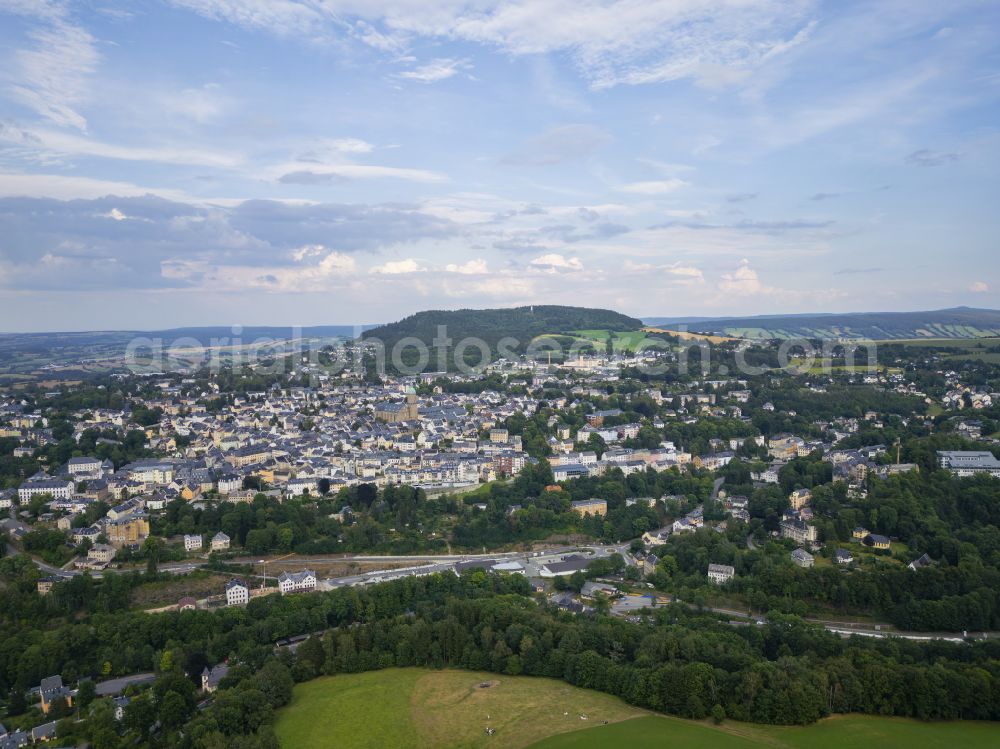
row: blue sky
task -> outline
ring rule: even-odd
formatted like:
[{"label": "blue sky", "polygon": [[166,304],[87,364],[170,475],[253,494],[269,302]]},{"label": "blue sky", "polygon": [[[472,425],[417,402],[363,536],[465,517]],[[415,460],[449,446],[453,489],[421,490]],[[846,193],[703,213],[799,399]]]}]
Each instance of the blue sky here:
[{"label": "blue sky", "polygon": [[303,324],[381,322],[424,309],[558,303],[610,307],[635,315],[714,315],[1000,306],[998,188],[1000,180],[1000,6],[995,2],[850,2],[711,0],[529,0],[501,3],[466,0],[141,0],[134,3],[0,0],[0,330],[151,328],[205,324]]}]

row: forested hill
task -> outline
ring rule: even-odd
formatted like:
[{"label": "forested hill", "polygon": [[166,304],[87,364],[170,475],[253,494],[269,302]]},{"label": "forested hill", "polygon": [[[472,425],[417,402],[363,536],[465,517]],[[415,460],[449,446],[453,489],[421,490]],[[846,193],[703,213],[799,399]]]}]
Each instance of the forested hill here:
[{"label": "forested hill", "polygon": [[877,340],[935,338],[970,338],[1000,335],[1000,311],[965,307],[942,310],[907,312],[756,316],[743,318],[672,318],[656,317],[644,318],[647,324],[672,329],[682,328],[689,331],[721,334],[749,338],[853,338]]},{"label": "forested hill", "polygon": [[448,336],[454,344],[468,337],[482,339],[495,351],[499,339],[510,337],[517,339],[520,351],[537,335],[577,330],[601,330],[622,331],[637,330],[643,326],[642,321],[610,310],[550,305],[536,305],[527,307],[492,309],[464,309],[451,311],[437,310],[419,312],[402,320],[367,331],[361,336],[365,339],[379,339],[389,351],[397,341],[407,337],[415,337],[430,346],[438,333],[438,326],[444,325]]}]

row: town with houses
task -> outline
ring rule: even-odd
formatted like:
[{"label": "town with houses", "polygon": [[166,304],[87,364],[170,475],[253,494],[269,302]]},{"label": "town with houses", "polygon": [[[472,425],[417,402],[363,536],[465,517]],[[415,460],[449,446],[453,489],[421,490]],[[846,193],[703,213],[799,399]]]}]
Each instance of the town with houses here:
[{"label": "town with houses", "polygon": [[[681,598],[649,588],[669,544],[709,528],[721,534],[754,523],[751,496],[729,491],[724,478],[733,461],[751,466],[749,481],[753,489],[780,488],[787,467],[805,459],[820,461],[848,498],[865,499],[872,481],[923,470],[916,462],[902,461],[900,444],[858,444],[857,435],[886,429],[931,426],[936,414],[989,412],[1000,395],[963,384],[957,371],[940,372],[946,387],[934,399],[904,375],[884,371],[852,378],[852,385],[908,398],[924,408],[905,415],[876,411],[813,420],[808,434],[762,432],[751,415],[797,417],[759,396],[774,384],[766,378],[690,378],[681,385],[641,385],[626,374],[640,356],[586,357],[562,367],[500,360],[478,375],[436,372],[416,377],[388,376],[376,384],[346,377],[306,386],[277,383],[258,391],[224,392],[213,379],[183,374],[119,376],[118,382],[138,382],[147,395],[120,408],[78,408],[71,413],[69,435],[56,436],[47,412],[36,404],[63,393],[46,393],[31,406],[13,390],[0,398],[0,438],[9,441],[13,458],[31,459],[59,441],[100,434],[94,445],[117,446],[128,434],[141,433],[144,456],[119,463],[81,451],[60,464],[47,463],[0,493],[3,526],[12,552],[42,529],[61,534],[65,563],[46,563],[37,557],[39,595],[81,573],[97,577],[143,565],[142,553],[172,507],[252,506],[262,498],[279,503],[319,501],[345,529],[358,519],[345,497],[359,488],[413,487],[427,497],[467,496],[464,512],[487,513],[475,490],[510,481],[544,463],[552,473],[547,493],[580,481],[650,475],[703,476],[713,484],[710,496],[626,496],[623,507],[649,512],[661,522],[610,542],[579,539],[522,547],[455,551],[453,556],[414,556],[413,562],[342,575],[322,574],[308,565],[266,573],[275,550],[244,549],[221,526],[157,539],[173,553],[163,569],[180,576],[214,563],[242,559],[250,575],[236,573],[199,598],[188,594],[158,610],[191,610],[248,606],[254,598],[371,585],[403,577],[472,570],[523,575],[554,605],[582,614],[601,606],[624,618]],[[813,487],[797,486],[785,493],[782,513],[756,540],[784,542],[790,565],[812,569],[826,548],[833,567],[856,568],[859,554],[893,554],[899,541],[873,527],[855,526],[844,544],[819,536]],[[990,449],[935,450],[935,466],[957,477],[1000,476],[1000,463]],[[43,716],[55,699],[70,708],[76,692],[57,673],[31,691]],[[962,415],[948,422],[957,438],[997,445],[989,420]],[[569,499],[565,509],[583,520],[599,522],[609,516],[610,497]],[[54,738],[54,720],[0,736],[3,749]],[[712,586],[727,590],[741,577],[736,565],[710,560],[702,576]],[[97,685],[124,711],[132,691],[154,675],[140,673],[135,679]],[[715,422],[740,435],[699,438],[697,447],[665,436],[698,427],[711,434]],[[207,666],[200,678],[203,695],[210,695],[229,671],[226,662]],[[797,375],[806,394],[825,394],[835,380]],[[902,560],[912,571],[936,563],[926,552]],[[549,413],[530,445],[523,423]],[[608,395],[627,384],[615,407],[605,407]],[[509,519],[526,510],[514,502],[504,510]],[[608,562],[601,577],[592,577],[595,560]],[[490,377],[500,387],[470,387]],[[641,414],[631,404],[641,401],[652,406]]]}]

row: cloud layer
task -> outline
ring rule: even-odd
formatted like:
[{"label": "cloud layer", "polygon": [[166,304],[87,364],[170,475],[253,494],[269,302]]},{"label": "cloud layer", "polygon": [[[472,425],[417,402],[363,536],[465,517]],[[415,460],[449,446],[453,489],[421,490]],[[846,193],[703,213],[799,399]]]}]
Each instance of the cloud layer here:
[{"label": "cloud layer", "polygon": [[341,322],[393,320],[419,308],[553,302],[613,307],[635,315],[728,314],[1000,304],[995,257],[1000,221],[994,206],[1000,171],[1000,87],[996,64],[1000,7],[975,1],[884,0],[875,4],[813,0],[440,0],[154,0],[148,3],[0,0],[0,305],[32,311],[15,325],[115,327],[137,315],[160,327],[256,315],[258,322]]}]

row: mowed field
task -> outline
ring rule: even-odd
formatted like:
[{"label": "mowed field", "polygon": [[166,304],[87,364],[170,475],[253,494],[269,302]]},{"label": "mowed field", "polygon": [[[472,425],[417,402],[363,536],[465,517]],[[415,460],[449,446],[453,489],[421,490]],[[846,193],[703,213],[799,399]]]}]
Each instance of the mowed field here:
[{"label": "mowed field", "polygon": [[[383,671],[324,677],[295,686],[292,704],[279,712],[276,729],[282,748],[291,749],[464,749],[478,747],[503,747],[509,749],[525,747],[554,734],[576,730],[582,725],[610,723],[648,714],[609,695],[573,687],[557,680],[452,670],[390,669]],[[487,726],[497,730],[492,736],[486,734]]]},{"label": "mowed field", "polygon": [[[667,747],[694,749],[989,749],[1000,746],[1000,724],[976,722],[926,723],[911,720],[862,716],[837,716],[807,727],[774,727],[725,721],[721,726],[651,714],[608,695],[572,687],[558,680],[449,670],[391,669],[384,671],[325,677],[296,686],[292,704],[279,712],[276,731],[282,747],[318,749],[465,749],[488,747],[547,749],[649,749]],[[495,735],[486,735],[486,727],[495,728]]]}]

